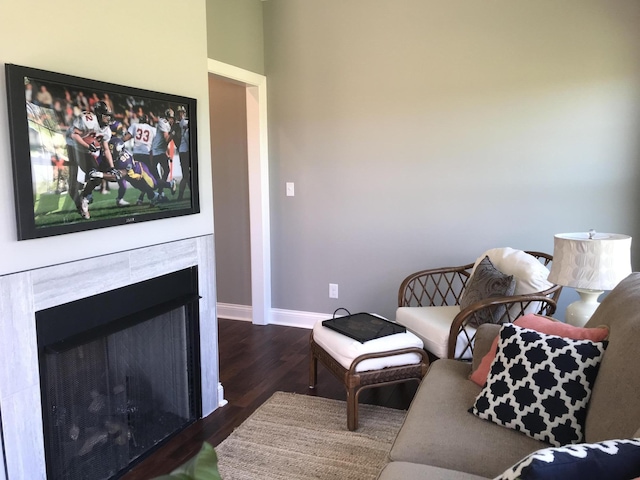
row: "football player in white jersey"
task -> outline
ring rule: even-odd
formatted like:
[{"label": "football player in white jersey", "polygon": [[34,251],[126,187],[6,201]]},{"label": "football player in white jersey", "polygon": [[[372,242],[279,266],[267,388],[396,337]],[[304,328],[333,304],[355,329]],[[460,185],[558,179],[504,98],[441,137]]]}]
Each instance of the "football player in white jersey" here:
[{"label": "football player in white jersey", "polygon": [[[114,115],[103,101],[99,101],[94,104],[93,112],[83,111],[74,121],[72,126],[73,132],[70,137],[75,141],[76,156],[80,168],[85,172],[86,185],[76,200],[76,205],[81,216],[86,219],[90,218],[88,206],[91,201],[91,195],[96,186],[100,185],[103,178],[110,181],[116,181],[122,176],[114,167],[113,159],[107,146],[112,134],[109,124]],[[101,150],[104,154],[99,157],[103,160],[98,163],[98,154]]]},{"label": "football player in white jersey", "polygon": [[178,147],[179,156],[182,173],[182,177],[179,186],[178,202],[183,199],[185,189],[190,184],[190,166],[189,143],[189,122],[186,113],[185,107],[181,105],[177,107],[178,123],[180,130],[180,139]]},{"label": "football player in white jersey", "polygon": [[[167,153],[170,142],[173,140],[173,127],[175,119],[173,110],[169,107],[165,112],[163,117],[158,120],[156,134],[152,143],[152,156],[153,160],[152,167],[152,171],[154,175],[158,172],[160,179],[158,191],[163,201],[167,201],[163,191],[164,185],[166,185],[169,174],[169,162],[173,161],[168,157]],[[173,179],[170,184],[172,193],[175,193],[176,189],[175,181]],[[158,164],[161,168],[161,171],[158,170]]]},{"label": "football player in white jersey", "polygon": [[[138,118],[138,122],[131,124],[123,138],[123,141],[126,142],[133,139],[133,146],[132,151],[135,161],[143,163],[151,170],[153,164],[151,152],[151,146],[156,133],[156,128],[150,125],[147,114],[142,113]],[[137,204],[142,204],[144,199],[144,192],[139,197]],[[157,171],[155,175],[157,177]]]},{"label": "football player in white jersey", "polygon": [[125,143],[133,138],[133,145],[132,152],[136,161],[145,163],[149,167],[151,167],[151,148],[153,140],[156,134],[156,128],[150,125],[149,124],[148,116],[144,113],[139,119],[137,123],[130,125],[125,134],[123,140]]},{"label": "football player in white jersey", "polygon": [[72,136],[74,131],[72,126],[66,129],[65,140],[67,151],[67,155],[69,159],[69,186],[68,193],[70,197],[75,203],[78,199],[79,191],[84,185],[80,184],[77,179],[78,175],[79,162],[76,158],[76,143]]}]

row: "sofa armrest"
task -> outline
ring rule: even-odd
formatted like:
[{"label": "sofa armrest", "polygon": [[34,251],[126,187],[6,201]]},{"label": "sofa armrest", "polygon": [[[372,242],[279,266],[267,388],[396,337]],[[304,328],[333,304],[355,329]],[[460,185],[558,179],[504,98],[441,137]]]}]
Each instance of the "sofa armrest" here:
[{"label": "sofa armrest", "polygon": [[487,323],[479,326],[476,333],[474,350],[472,360],[472,371],[476,370],[480,364],[483,357],[488,353],[495,338],[497,337],[502,326],[500,325]]}]

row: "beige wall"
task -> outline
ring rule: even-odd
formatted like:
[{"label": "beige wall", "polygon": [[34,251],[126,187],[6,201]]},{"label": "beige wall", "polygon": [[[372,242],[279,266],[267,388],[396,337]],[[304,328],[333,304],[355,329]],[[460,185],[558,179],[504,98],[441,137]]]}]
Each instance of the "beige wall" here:
[{"label": "beige wall", "polygon": [[207,44],[208,58],[214,59],[229,64],[260,74],[264,74],[263,31],[263,21],[262,14],[263,2],[259,0],[207,0],[207,21],[208,29]]},{"label": "beige wall", "polygon": [[215,239],[217,286],[218,302],[236,305],[251,305],[251,262],[250,245],[247,141],[246,87],[209,74],[209,83],[212,169],[215,210]]},{"label": "beige wall", "polygon": [[[634,252],[638,251],[640,232],[637,209],[640,178],[640,3],[636,0],[495,1],[467,0],[341,0],[306,1],[272,0],[264,2],[265,70],[268,79],[271,177],[273,307],[314,312],[331,312],[338,306],[393,315],[398,285],[405,275],[416,269],[469,262],[487,248],[503,246],[552,252],[554,233],[594,229],[635,235]],[[284,198],[284,183],[295,181],[296,198]],[[340,299],[328,299],[328,283],[339,283]]]},{"label": "beige wall", "polygon": [[[113,1],[106,6],[73,0],[61,0],[54,3],[46,0],[31,0],[27,3],[7,0],[0,0],[0,61],[39,68],[134,87],[192,97],[198,101],[198,139],[201,214],[18,242],[15,221],[11,162],[4,73],[0,77],[0,171],[5,172],[0,177],[0,274],[19,271],[185,238],[213,233],[213,212],[208,119],[207,40],[205,0],[195,0],[178,4],[167,0]],[[165,34],[180,25],[188,26],[189,32],[178,42]],[[132,41],[145,42],[147,47],[129,47]],[[146,54],[140,56],[141,48]]]}]

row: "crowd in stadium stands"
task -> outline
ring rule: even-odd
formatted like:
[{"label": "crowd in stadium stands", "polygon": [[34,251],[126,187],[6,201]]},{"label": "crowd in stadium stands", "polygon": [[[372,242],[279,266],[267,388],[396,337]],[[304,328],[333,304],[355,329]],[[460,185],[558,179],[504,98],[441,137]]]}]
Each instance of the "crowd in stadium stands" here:
[{"label": "crowd in stadium stands", "polygon": [[49,88],[45,85],[37,85],[35,81],[25,83],[26,93],[26,99],[39,106],[53,109],[58,123],[63,131],[72,125],[74,117],[78,116],[83,111],[92,111],[94,104],[99,101],[105,102],[110,111],[114,113],[114,120],[121,122],[123,129],[127,130],[130,125],[138,122],[143,115],[147,115],[150,125],[155,126],[161,115],[170,105],[158,103],[151,108],[147,106],[144,99],[128,96],[120,98],[114,103],[109,93],[85,92],[81,90],[72,91],[67,88]]}]

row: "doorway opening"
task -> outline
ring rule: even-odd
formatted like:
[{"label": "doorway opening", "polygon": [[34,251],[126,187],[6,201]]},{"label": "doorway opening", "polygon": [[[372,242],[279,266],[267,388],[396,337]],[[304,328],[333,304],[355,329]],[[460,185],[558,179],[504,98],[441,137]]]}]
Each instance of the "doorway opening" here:
[{"label": "doorway opening", "polygon": [[244,86],[246,115],[246,140],[249,220],[251,288],[251,319],[254,324],[266,325],[270,323],[271,309],[271,272],[270,245],[268,144],[267,136],[266,77],[228,64],[209,59],[208,64],[209,73]]}]

